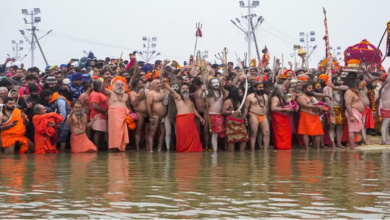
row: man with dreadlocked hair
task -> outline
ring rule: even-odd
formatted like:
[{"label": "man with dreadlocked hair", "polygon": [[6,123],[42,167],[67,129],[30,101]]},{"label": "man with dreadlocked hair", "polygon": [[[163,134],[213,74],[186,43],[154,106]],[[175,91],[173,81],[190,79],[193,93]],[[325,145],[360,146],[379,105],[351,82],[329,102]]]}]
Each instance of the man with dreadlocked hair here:
[{"label": "man with dreadlocked hair", "polygon": [[[222,109],[224,97],[224,90],[220,81],[218,78],[213,78],[208,81],[207,85],[207,89],[208,93],[207,95],[209,107],[209,117],[212,136],[212,146],[215,153],[217,151],[218,143],[218,134],[221,138],[225,137],[225,118],[222,114]],[[206,147],[206,151],[208,150]]]},{"label": "man with dreadlocked hair", "polygon": [[203,125],[205,122],[202,117],[198,114],[189,96],[189,87],[187,83],[180,86],[180,95],[168,85],[166,83],[166,79],[163,79],[162,82],[163,87],[167,89],[174,98],[177,111],[176,120],[176,133],[177,131],[176,140],[177,140],[176,147],[176,152],[202,152],[202,145],[200,141],[199,135],[194,119],[195,115]]},{"label": "man with dreadlocked hair", "polygon": [[228,147],[228,151],[232,152],[234,151],[235,143],[240,143],[240,151],[245,151],[246,144],[249,138],[241,112],[241,110],[238,110],[241,101],[239,95],[239,89],[233,86],[229,89],[229,94],[225,100],[222,109],[222,114],[226,115],[226,131]]},{"label": "man with dreadlocked hair", "polygon": [[271,122],[273,131],[273,137],[274,143],[273,145],[275,149],[286,150],[291,149],[292,133],[291,129],[288,125],[290,124],[290,119],[289,114],[293,113],[298,109],[293,106],[292,99],[290,102],[292,103],[286,103],[286,91],[285,86],[277,85],[271,93],[271,114],[272,118]]},{"label": "man with dreadlocked hair", "polygon": [[257,142],[261,149],[263,146],[258,134],[258,129],[260,124],[261,131],[264,139],[264,150],[268,150],[270,139],[269,124],[267,116],[268,114],[268,97],[264,89],[264,84],[261,82],[254,85],[255,89],[255,93],[248,95],[245,101],[244,112],[243,117],[246,121],[246,116],[249,115],[250,139],[250,143],[251,151],[255,151],[256,136],[257,138]]}]

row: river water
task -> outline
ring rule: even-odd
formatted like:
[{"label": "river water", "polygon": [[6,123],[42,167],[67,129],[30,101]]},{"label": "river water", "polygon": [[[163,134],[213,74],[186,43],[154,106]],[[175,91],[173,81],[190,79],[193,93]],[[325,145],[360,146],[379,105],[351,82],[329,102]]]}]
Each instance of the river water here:
[{"label": "river water", "polygon": [[286,151],[231,153],[224,152],[214,153],[139,153],[131,152],[123,153],[69,154],[0,156],[0,218],[258,218],[262,217],[321,218],[390,218],[390,166],[389,151],[309,151],[294,150]]}]

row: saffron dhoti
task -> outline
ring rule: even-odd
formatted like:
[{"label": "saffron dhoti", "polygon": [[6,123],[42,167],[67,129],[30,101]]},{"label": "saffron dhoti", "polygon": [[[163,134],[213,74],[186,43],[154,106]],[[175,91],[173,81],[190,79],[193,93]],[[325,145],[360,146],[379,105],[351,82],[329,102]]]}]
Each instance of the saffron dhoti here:
[{"label": "saffron dhoti", "polygon": [[369,108],[365,107],[365,110],[363,114],[362,113],[362,117],[366,117],[365,124],[365,128],[369,128],[374,129],[375,127],[375,122],[373,117],[372,110]]},{"label": "saffron dhoti", "polygon": [[97,148],[88,138],[85,132],[82,134],[71,134],[70,142],[71,146],[71,152],[74,153],[93,152],[97,152]]},{"label": "saffron dhoti", "polygon": [[290,126],[288,126],[290,122],[290,118],[289,115],[285,115],[275,111],[272,111],[271,116],[272,114],[272,122],[271,120],[273,130],[274,144],[274,148],[276,149],[287,150],[291,149],[292,135]]},{"label": "saffron dhoti", "polygon": [[110,106],[108,112],[108,121],[109,145],[109,149],[118,149],[121,151],[125,151],[126,147],[126,146],[129,142],[128,129],[126,121],[125,122],[126,117],[130,112],[128,108],[117,106]]},{"label": "saffron dhoti", "polygon": [[244,123],[244,119],[238,119],[228,116],[226,119],[226,127],[227,143],[247,142],[248,142],[249,138],[249,136]]},{"label": "saffron dhoti", "polygon": [[177,132],[176,136],[177,144],[176,148],[176,152],[200,152],[202,151],[202,147],[194,118],[195,118],[195,114],[193,113],[188,113],[186,114],[176,115],[176,132]]},{"label": "saffron dhoti", "polygon": [[[60,115],[56,113],[46,113],[48,114],[40,115],[35,115],[33,118],[33,122],[35,130],[34,141],[35,139],[35,154],[55,153],[59,153],[59,152],[56,147],[57,141],[58,141],[58,137],[56,138],[58,125],[63,121],[63,117]],[[57,125],[53,126],[48,126],[49,122],[53,122]]]},{"label": "saffron dhoti", "polygon": [[322,135],[324,134],[321,122],[319,115],[312,115],[308,113],[301,111],[300,112],[300,116],[298,130],[298,134],[311,136],[315,136]]}]

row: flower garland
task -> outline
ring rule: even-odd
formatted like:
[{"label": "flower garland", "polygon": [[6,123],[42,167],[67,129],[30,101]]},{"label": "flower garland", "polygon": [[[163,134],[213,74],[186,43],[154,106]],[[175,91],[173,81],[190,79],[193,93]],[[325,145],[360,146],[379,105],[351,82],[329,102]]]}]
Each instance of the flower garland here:
[{"label": "flower garland", "polygon": [[374,117],[376,114],[376,108],[375,97],[375,93],[373,89],[369,89],[368,94],[370,98],[370,107],[372,110]]}]

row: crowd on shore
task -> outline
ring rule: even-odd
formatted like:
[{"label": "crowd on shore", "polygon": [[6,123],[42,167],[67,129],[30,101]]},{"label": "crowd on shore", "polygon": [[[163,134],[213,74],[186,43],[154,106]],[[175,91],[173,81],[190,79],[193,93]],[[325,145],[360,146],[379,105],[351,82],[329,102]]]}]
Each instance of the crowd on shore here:
[{"label": "crowd on shore", "polygon": [[334,148],[345,148],[354,149],[359,144],[370,144],[366,133],[382,135],[382,144],[390,144],[388,131],[390,123],[390,86],[386,71],[369,65],[350,72],[334,71],[331,76],[324,71],[297,69],[283,67],[277,59],[272,70],[266,66],[237,66],[221,58],[222,65],[211,64],[202,59],[191,56],[188,62],[182,66],[176,61],[158,60],[153,64],[137,61],[136,53],[131,53],[128,60],[120,59],[97,60],[94,56],[90,56],[85,63],[76,65],[73,59],[65,64],[47,66],[43,72],[37,67],[24,68],[23,63],[19,66],[8,65],[11,59],[7,59],[0,69],[0,96],[1,152],[8,154],[21,153],[34,153],[39,154],[64,152],[69,147],[72,153],[104,151],[120,151],[131,150],[191,152],[210,151],[234,151],[237,147],[240,151],[261,149],[265,150],[272,149],[288,150],[295,146],[307,149]]}]

